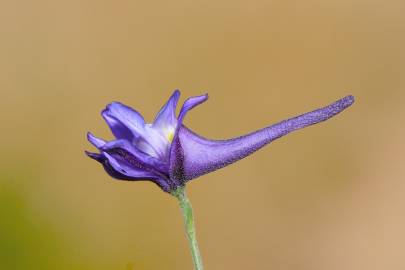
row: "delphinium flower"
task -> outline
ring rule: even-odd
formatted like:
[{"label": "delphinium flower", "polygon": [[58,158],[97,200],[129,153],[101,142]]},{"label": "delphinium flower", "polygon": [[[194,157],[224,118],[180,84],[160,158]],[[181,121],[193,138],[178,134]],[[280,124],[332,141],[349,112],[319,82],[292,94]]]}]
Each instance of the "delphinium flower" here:
[{"label": "delphinium flower", "polygon": [[116,139],[111,141],[106,141],[88,133],[88,139],[99,151],[98,153],[86,152],[88,156],[101,163],[107,173],[115,179],[135,181],[148,180],[156,184],[164,191],[174,196],[178,199],[185,220],[186,232],[189,242],[195,269],[199,270],[203,269],[201,258],[197,243],[192,208],[185,192],[186,183],[193,179],[231,164],[253,153],[274,140],[294,131],[326,120],[336,115],[351,105],[354,101],[354,96],[347,96],[325,107],[277,123],[246,135],[226,140],[213,140],[207,139],[195,133],[184,125],[183,121],[188,111],[207,100],[208,95],[199,96],[188,98],[184,103],[177,117],[176,109],[180,93],[177,89],[159,112],[152,123],[146,123],[142,115],[133,109],[119,102],[114,102],[108,105],[102,112],[102,116],[110,127]]}]

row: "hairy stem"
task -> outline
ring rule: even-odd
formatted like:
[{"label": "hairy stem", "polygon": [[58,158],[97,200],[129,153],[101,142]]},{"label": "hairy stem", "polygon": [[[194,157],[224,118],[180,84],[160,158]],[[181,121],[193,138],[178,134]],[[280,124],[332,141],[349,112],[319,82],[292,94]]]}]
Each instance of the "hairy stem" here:
[{"label": "hairy stem", "polygon": [[178,200],[183,216],[185,224],[186,233],[189,243],[194,265],[195,270],[203,270],[202,260],[200,254],[196,237],[196,233],[195,229],[193,213],[191,204],[187,197],[185,192],[184,187],[180,187],[172,193]]}]

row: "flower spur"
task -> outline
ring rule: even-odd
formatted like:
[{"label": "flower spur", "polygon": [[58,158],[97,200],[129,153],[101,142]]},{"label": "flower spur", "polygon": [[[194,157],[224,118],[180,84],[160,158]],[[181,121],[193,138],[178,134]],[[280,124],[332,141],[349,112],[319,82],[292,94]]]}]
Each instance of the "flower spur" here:
[{"label": "flower spur", "polygon": [[110,127],[116,139],[108,142],[96,137],[89,132],[87,136],[89,141],[98,149],[99,153],[86,152],[87,155],[101,163],[108,174],[114,178],[124,180],[149,180],[157,184],[160,188],[176,197],[179,201],[185,221],[187,236],[190,244],[195,270],[203,270],[195,234],[194,223],[191,205],[185,194],[184,189],[186,182],[231,164],[253,153],[274,140],[294,131],[326,120],[336,115],[354,103],[354,96],[347,96],[325,107],[280,122],[243,136],[227,140],[210,140],[198,135],[183,125],[183,121],[188,111],[207,100],[209,95],[187,98],[176,118],[176,109],[180,93],[177,89],[159,112],[152,123],[146,123],[141,114],[129,107],[119,102],[114,102],[108,105],[102,112],[102,116]]}]

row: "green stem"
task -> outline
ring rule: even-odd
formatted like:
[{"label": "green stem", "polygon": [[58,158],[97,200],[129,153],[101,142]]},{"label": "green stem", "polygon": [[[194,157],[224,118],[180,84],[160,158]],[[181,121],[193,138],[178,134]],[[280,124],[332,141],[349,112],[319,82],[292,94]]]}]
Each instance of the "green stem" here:
[{"label": "green stem", "polygon": [[189,243],[194,265],[195,270],[203,270],[202,259],[199,250],[197,241],[192,208],[191,204],[187,197],[185,192],[184,187],[180,187],[172,193],[178,200],[184,219],[186,232]]}]

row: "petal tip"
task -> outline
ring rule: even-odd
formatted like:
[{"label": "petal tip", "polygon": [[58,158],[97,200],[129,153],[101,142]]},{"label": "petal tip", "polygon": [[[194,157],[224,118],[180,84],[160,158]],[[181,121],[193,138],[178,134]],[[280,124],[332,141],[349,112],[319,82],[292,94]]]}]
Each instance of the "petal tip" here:
[{"label": "petal tip", "polygon": [[116,110],[125,109],[133,109],[129,107],[121,102],[117,101],[113,101],[109,103],[108,103],[105,108],[102,112],[108,112],[112,111],[116,109]]},{"label": "petal tip", "polygon": [[86,135],[87,139],[91,142],[92,139],[95,138],[94,134],[92,134],[89,130]]},{"label": "petal tip", "polygon": [[89,157],[97,161],[101,161],[101,155],[96,153],[90,152],[86,150],[83,152]]},{"label": "petal tip", "polygon": [[122,103],[117,101],[113,101],[113,102],[108,103],[104,109],[103,109],[101,113],[103,116],[109,114],[112,110],[113,112],[114,108],[118,109],[122,107],[127,107]]},{"label": "petal tip", "polygon": [[188,111],[201,104],[205,102],[208,98],[208,94],[206,92],[206,94],[198,96],[191,97],[189,98],[184,102],[179,114],[178,119],[180,124],[182,122],[185,115]]},{"label": "petal tip", "polygon": [[172,95],[177,97],[178,96],[179,97],[181,93],[179,89],[176,89],[174,90]]},{"label": "petal tip", "polygon": [[169,101],[172,101],[175,105],[176,106],[181,94],[180,90],[179,89],[175,89],[172,94],[170,98],[169,97]]},{"label": "petal tip", "polygon": [[105,144],[106,142],[103,140],[99,138],[98,138],[91,133],[92,132],[87,132],[87,140],[97,148],[99,148]]}]

